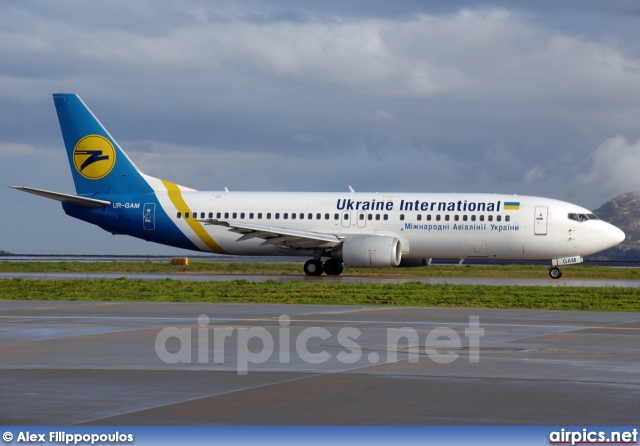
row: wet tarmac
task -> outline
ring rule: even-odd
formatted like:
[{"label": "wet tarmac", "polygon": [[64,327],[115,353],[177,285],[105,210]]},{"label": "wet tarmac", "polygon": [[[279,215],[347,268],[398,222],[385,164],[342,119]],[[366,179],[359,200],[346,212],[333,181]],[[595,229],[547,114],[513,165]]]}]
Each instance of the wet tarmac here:
[{"label": "wet tarmac", "polygon": [[640,314],[555,311],[429,308],[227,304],[0,301],[0,420],[6,425],[60,425],[83,424],[118,425],[472,425],[636,425],[640,398]]}]

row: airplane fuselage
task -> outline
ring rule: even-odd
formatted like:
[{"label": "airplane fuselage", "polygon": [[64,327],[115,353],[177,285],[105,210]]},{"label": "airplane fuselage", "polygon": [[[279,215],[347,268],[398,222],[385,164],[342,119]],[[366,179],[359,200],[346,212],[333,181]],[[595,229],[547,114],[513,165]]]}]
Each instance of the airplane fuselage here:
[{"label": "airplane fuselage", "polygon": [[224,192],[183,191],[179,193],[181,200],[172,200],[169,193],[158,192],[144,195],[128,194],[96,194],[95,198],[107,200],[112,204],[103,208],[87,208],[65,203],[65,209],[70,215],[98,225],[111,232],[130,235],[147,240],[187,249],[238,255],[309,255],[308,248],[287,249],[287,244],[264,245],[261,238],[238,241],[241,236],[225,227],[211,224],[207,220],[236,221],[332,235],[342,239],[365,235],[383,235],[397,237],[401,242],[402,258],[485,259],[508,260],[547,260],[554,258],[589,255],[607,248],[615,241],[609,224],[594,218],[569,218],[570,215],[593,216],[589,210],[569,203],[547,198],[493,194],[348,193]]}]

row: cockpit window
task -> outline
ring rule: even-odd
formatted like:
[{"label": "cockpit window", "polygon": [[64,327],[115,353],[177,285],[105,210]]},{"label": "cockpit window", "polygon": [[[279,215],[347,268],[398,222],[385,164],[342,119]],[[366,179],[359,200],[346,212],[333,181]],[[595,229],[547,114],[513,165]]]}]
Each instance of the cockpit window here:
[{"label": "cockpit window", "polygon": [[575,221],[582,222],[589,220],[597,220],[597,217],[593,214],[586,214],[568,213],[568,218]]}]

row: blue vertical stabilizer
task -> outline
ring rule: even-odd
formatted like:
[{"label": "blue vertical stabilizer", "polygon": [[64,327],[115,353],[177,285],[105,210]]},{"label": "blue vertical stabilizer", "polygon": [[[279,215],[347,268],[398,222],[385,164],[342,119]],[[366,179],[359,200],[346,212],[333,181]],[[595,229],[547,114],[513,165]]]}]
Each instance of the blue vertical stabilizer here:
[{"label": "blue vertical stabilizer", "polygon": [[137,168],[104,127],[79,97],[75,94],[53,94],[54,101],[76,189],[77,194],[81,195],[92,196],[96,194],[128,193],[149,193],[154,191]]}]

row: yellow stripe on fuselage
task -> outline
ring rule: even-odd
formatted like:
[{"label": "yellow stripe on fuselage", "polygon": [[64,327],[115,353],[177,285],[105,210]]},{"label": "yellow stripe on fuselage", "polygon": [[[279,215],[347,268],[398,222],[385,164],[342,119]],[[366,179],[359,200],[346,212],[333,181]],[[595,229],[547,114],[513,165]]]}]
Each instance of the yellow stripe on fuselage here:
[{"label": "yellow stripe on fuselage", "polygon": [[[194,218],[185,218],[184,220],[199,238],[204,243],[214,252],[222,254],[227,254],[206,231],[201,222],[198,221]],[[176,184],[163,180],[161,180],[168,192],[168,195],[171,201],[176,208],[182,215],[186,215],[186,213],[192,213],[182,196],[180,189]]]}]

